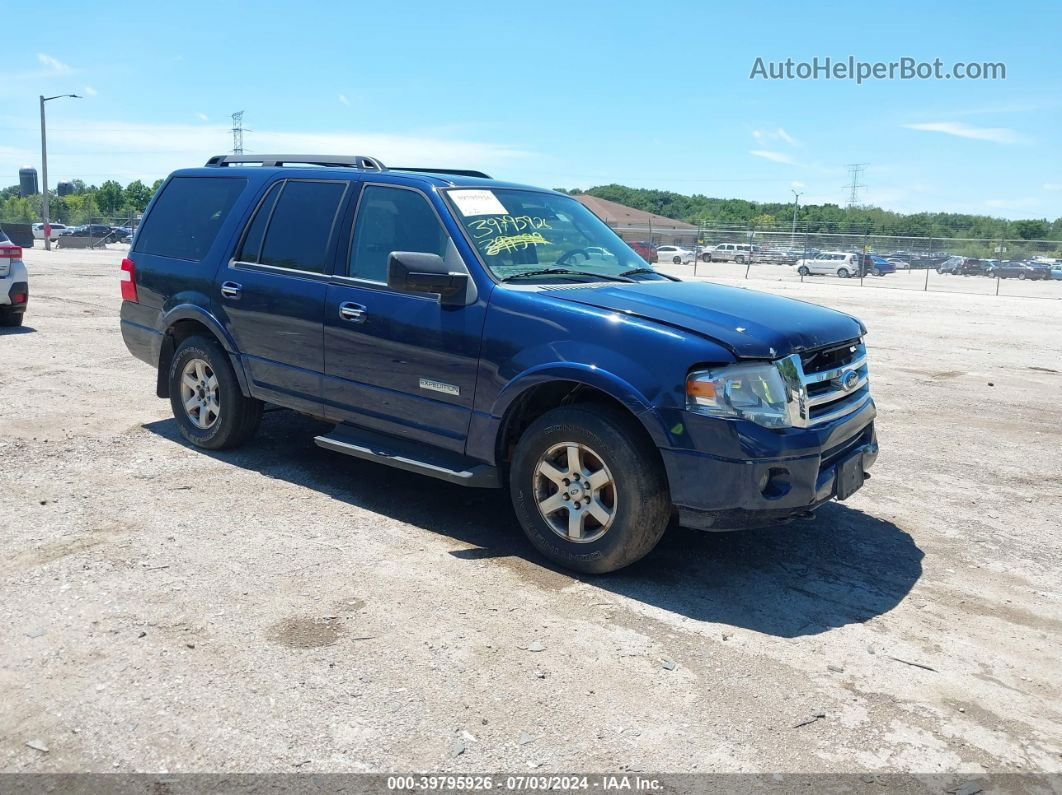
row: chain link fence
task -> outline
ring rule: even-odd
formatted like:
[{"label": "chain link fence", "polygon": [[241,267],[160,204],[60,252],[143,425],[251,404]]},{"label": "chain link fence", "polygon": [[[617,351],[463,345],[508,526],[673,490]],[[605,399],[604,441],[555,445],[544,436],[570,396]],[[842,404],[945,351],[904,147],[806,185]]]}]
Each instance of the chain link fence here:
[{"label": "chain link fence", "polygon": [[1062,240],[1043,240],[897,236],[862,230],[814,230],[798,227],[787,229],[705,224],[683,228],[654,228],[649,224],[617,224],[606,221],[623,239],[657,247],[659,264],[688,265],[691,273],[705,277],[783,280],[881,288],[1062,299]]}]

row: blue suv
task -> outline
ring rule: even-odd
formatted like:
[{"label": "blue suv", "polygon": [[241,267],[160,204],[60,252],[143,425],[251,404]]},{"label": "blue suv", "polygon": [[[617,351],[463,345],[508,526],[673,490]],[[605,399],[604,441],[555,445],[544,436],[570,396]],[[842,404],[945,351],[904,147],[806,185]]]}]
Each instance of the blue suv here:
[{"label": "blue suv", "polygon": [[266,402],[334,423],[334,430],[315,439],[324,448],[468,486],[508,488],[517,517],[532,543],[551,560],[582,572],[616,571],[649,553],[672,520],[707,531],[788,521],[860,488],[878,452],[861,322],[845,314],[795,300],[700,282],[684,282],[657,272],[581,203],[561,193],[497,181],[480,172],[386,167],[370,156],[214,156],[204,167],[175,171],[155,194],[122,267],[121,331],[129,351],[158,370],[157,395],[170,400],[179,430],[191,444],[212,450],[240,445],[254,434]]}]

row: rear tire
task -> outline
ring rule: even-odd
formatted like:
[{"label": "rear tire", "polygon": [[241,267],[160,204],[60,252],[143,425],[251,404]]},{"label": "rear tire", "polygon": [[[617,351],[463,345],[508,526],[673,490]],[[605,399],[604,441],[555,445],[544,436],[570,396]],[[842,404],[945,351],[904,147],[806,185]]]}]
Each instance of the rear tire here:
[{"label": "rear tire", "polygon": [[739,256],[735,257],[735,262],[738,264],[744,264],[745,262],[745,257],[741,255],[737,255]]},{"label": "rear tire", "polygon": [[839,268],[836,275],[840,278],[849,278],[850,274],[849,270],[846,268]]},{"label": "rear tire", "polygon": [[706,253],[701,255],[701,261],[707,263],[711,262],[711,255]]},{"label": "rear tire", "polygon": [[797,270],[798,274],[802,276],[802,277],[810,275],[810,270],[805,266],[800,266]]},{"label": "rear tire", "polygon": [[658,453],[636,420],[611,407],[585,404],[552,409],[529,426],[519,439],[510,467],[510,493],[514,510],[528,539],[545,556],[564,567],[581,572],[599,574],[618,570],[646,556],[657,544],[670,521],[671,505],[667,481]]},{"label": "rear tire", "polygon": [[244,396],[227,354],[214,339],[202,336],[194,336],[186,339],[178,347],[171,362],[168,378],[171,405],[180,433],[193,445],[206,449],[216,450],[236,447],[243,444],[253,436],[261,420],[263,405],[261,401]]}]

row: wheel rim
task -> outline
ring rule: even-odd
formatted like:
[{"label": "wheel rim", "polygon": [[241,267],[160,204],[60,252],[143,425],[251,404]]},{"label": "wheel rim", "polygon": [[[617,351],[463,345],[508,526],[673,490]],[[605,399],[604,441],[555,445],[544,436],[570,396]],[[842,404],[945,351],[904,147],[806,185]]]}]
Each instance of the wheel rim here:
[{"label": "wheel rim", "polygon": [[208,362],[197,358],[187,361],[181,376],[181,399],[186,415],[195,427],[205,430],[214,426],[220,418],[220,410],[218,379]]},{"label": "wheel rim", "polygon": [[600,539],[610,528],[616,515],[617,501],[616,483],[603,459],[587,446],[573,442],[564,442],[550,447],[541,457],[534,471],[534,498],[540,514],[554,533],[566,540],[578,543],[588,543]]}]

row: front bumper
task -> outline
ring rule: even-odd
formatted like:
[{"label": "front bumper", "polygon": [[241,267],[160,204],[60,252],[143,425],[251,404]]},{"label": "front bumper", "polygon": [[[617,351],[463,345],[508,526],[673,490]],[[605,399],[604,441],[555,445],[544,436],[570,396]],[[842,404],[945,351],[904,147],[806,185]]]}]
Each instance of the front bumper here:
[{"label": "front bumper", "polygon": [[[833,498],[844,498],[851,485],[839,482],[841,465],[857,457],[863,473],[873,465],[879,452],[874,425],[875,409],[872,401],[850,416],[821,427],[762,433],[763,429],[748,429],[749,423],[693,418],[687,422],[713,422],[720,442],[712,446],[725,449],[727,456],[701,450],[661,449],[670,484],[672,501],[677,508],[681,525],[704,530],[729,530],[781,523],[811,511]],[[710,438],[708,433],[700,433],[702,439]]]}]

